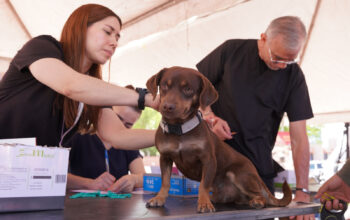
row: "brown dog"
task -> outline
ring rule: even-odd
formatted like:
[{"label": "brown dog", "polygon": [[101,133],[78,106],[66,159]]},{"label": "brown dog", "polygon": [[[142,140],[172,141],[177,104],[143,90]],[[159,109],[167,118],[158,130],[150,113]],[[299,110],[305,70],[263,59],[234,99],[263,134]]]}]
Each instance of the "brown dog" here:
[{"label": "brown dog", "polygon": [[[157,131],[155,140],[156,146],[160,154],[160,164],[162,180],[162,185],[158,194],[147,202],[146,207],[153,207],[163,206],[168,195],[173,161],[179,170],[187,177],[200,182],[197,212],[212,212],[216,210],[210,200],[216,203],[233,202],[237,204],[247,204],[255,208],[261,208],[267,205],[276,206],[287,206],[293,197],[291,191],[286,181],[283,186],[284,197],[278,200],[273,196],[260,178],[254,166],[251,161],[222,141],[210,130],[206,122],[201,120],[201,116],[198,112],[199,107],[204,109],[216,101],[218,94],[208,79],[194,69],[178,67],[171,68],[162,70],[147,81],[147,88],[155,98],[159,85],[160,95],[160,103],[159,110],[162,115],[162,121]],[[211,199],[208,193],[212,190]]]}]

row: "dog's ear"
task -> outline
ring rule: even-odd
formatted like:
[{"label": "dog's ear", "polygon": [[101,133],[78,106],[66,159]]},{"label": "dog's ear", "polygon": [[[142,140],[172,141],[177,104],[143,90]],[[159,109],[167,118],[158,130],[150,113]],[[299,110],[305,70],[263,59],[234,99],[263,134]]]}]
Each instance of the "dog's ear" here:
[{"label": "dog's ear", "polygon": [[153,99],[155,99],[158,91],[158,87],[162,76],[163,74],[167,69],[168,68],[163,68],[163,69],[158,72],[158,73],[154,75],[150,78],[148,80],[146,84],[147,88],[152,95],[153,95]]},{"label": "dog's ear", "polygon": [[216,90],[212,84],[204,75],[200,75],[202,82],[202,89],[200,95],[199,102],[200,100],[200,108],[203,109],[204,109],[212,104],[217,100],[218,96],[218,94]]}]

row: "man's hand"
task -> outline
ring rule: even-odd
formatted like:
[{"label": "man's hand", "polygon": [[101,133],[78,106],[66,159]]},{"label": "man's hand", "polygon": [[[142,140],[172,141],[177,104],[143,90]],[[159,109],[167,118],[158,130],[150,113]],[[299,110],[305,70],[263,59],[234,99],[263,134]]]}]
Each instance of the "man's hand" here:
[{"label": "man's hand", "polygon": [[88,185],[88,189],[95,190],[106,190],[114,183],[116,179],[114,176],[107,172],[102,173],[100,176],[95,179],[91,180]]},{"label": "man's hand", "polygon": [[[342,200],[346,202],[350,202],[350,186],[349,186],[336,174],[333,176],[322,185],[315,196],[315,198],[320,198],[320,202],[324,204],[327,210],[335,209],[336,210],[344,209],[344,205],[338,201]],[[335,198],[329,201],[329,197]],[[328,196],[323,196],[326,195]]]},{"label": "man's hand", "polygon": [[326,200],[324,199],[319,201],[322,201],[320,202],[324,204],[326,209],[329,210],[344,210],[346,206],[347,205],[345,205],[341,202],[339,201],[341,200],[336,199]]},{"label": "man's hand", "polygon": [[[296,191],[294,200],[292,201],[298,202],[302,202],[309,203],[310,201],[310,195],[301,191]],[[311,215],[297,216],[290,216],[289,219],[304,220],[314,220],[315,218],[314,214],[309,214]]]},{"label": "man's hand", "polygon": [[126,175],[117,180],[114,184],[109,187],[108,190],[111,191],[118,193],[120,192],[127,193],[132,192],[137,181],[137,176],[133,174],[128,174],[130,175]]},{"label": "man's hand", "polygon": [[232,139],[232,134],[229,126],[227,122],[222,119],[218,117],[213,114],[211,114],[203,117],[205,121],[206,121],[213,132],[218,136],[220,140]]}]

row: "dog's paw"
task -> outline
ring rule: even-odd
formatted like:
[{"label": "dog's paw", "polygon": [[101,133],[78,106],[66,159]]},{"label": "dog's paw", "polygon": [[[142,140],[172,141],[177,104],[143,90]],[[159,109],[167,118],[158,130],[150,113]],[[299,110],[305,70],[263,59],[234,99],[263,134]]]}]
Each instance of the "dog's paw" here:
[{"label": "dog's paw", "polygon": [[260,209],[264,207],[265,207],[266,201],[264,197],[258,196],[256,197],[255,197],[249,201],[250,208],[251,207],[256,209]]},{"label": "dog's paw", "polygon": [[211,212],[215,212],[215,208],[211,202],[209,201],[210,202],[202,203],[198,203],[197,210],[198,213],[204,213]]},{"label": "dog's paw", "polygon": [[158,196],[152,198],[146,203],[146,207],[148,208],[153,207],[160,207],[164,206],[166,198]]}]

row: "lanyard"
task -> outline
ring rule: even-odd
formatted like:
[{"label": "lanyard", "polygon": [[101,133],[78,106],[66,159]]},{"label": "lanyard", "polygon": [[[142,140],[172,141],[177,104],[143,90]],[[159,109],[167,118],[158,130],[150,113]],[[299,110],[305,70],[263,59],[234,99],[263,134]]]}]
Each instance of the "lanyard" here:
[{"label": "lanyard", "polygon": [[106,148],[105,151],[105,156],[106,170],[109,174],[110,173],[109,160],[108,154],[108,150]]},{"label": "lanyard", "polygon": [[84,104],[85,103],[79,102],[78,110],[77,111],[77,115],[73,124],[67,131],[63,133],[64,127],[64,117],[63,115],[63,120],[61,134],[61,139],[59,143],[59,147],[62,147],[62,143],[64,139],[64,138],[74,127],[77,123],[78,122],[83,110]]}]

